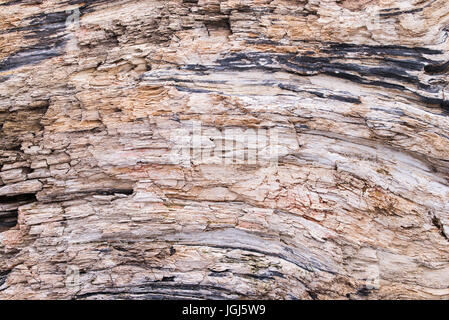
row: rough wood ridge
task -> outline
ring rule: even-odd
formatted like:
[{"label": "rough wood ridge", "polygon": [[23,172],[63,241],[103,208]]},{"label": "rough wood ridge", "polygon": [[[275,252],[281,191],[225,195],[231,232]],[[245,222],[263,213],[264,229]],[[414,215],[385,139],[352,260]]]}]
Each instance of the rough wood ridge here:
[{"label": "rough wood ridge", "polygon": [[[289,299],[449,299],[449,6],[447,0],[262,0],[2,0],[0,10],[0,299],[161,299],[226,299],[230,298]],[[277,140],[254,147],[253,143],[264,134]],[[247,155],[256,150],[254,162]],[[276,162],[270,155],[275,146]]]}]

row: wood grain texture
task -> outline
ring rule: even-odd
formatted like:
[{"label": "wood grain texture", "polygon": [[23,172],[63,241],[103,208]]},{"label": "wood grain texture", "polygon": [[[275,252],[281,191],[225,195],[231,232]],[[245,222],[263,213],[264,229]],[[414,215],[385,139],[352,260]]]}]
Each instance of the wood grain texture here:
[{"label": "wood grain texture", "polygon": [[[449,299],[449,49],[448,45],[449,7],[446,0],[183,0],[83,0],[0,1],[0,299],[253,299]],[[273,166],[269,148],[259,149],[256,161],[248,161],[254,131],[257,137],[276,132],[276,162]],[[194,136],[199,123],[201,136]]]}]

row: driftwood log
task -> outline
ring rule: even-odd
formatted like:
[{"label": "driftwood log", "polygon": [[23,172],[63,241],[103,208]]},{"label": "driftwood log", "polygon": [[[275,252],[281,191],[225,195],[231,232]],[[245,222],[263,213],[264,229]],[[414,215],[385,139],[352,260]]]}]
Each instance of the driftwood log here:
[{"label": "driftwood log", "polygon": [[0,13],[0,299],[232,299],[449,299],[449,40],[449,6],[447,0],[102,0],[1,0]]}]

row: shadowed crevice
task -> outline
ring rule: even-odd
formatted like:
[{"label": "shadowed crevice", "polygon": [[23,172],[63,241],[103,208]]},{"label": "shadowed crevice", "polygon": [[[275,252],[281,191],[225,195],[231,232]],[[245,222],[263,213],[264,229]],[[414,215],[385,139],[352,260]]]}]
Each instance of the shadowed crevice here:
[{"label": "shadowed crevice", "polygon": [[0,212],[0,233],[8,230],[16,226],[18,221],[18,209],[10,211],[4,212]]}]

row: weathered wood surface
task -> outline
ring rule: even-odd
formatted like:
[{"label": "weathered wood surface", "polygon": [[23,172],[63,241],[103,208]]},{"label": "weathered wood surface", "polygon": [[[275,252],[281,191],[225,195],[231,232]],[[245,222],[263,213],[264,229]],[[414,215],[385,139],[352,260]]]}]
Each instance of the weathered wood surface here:
[{"label": "weathered wood surface", "polygon": [[[66,298],[89,299],[114,298],[167,298],[358,299],[449,298],[449,145],[448,50],[449,6],[446,0],[196,0],[184,1],[0,0],[0,299],[23,298]],[[252,133],[275,134],[276,162],[269,148],[259,148],[256,161],[236,161],[248,151]],[[200,124],[201,135],[194,136]]]}]

